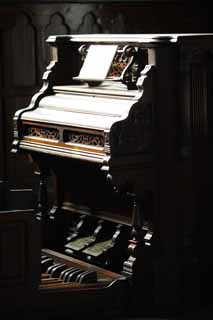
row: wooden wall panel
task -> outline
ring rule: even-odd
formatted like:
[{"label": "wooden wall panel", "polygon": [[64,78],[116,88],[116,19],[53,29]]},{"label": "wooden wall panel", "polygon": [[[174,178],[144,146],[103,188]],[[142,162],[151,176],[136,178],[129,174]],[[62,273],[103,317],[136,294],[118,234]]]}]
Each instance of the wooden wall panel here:
[{"label": "wooden wall panel", "polygon": [[[40,231],[40,224],[34,219],[33,211],[27,210],[23,211],[19,210],[17,211],[2,211],[0,215],[0,286],[1,312],[5,306],[4,307],[4,302],[7,304],[16,303],[13,299],[20,301],[23,299],[22,292],[31,294],[33,290],[37,288],[40,280],[40,256],[41,252]],[[10,290],[12,286],[13,290]]]},{"label": "wooden wall panel", "polygon": [[36,87],[36,67],[35,69],[36,63],[35,48],[36,44],[35,41],[36,31],[29,16],[25,13],[21,13],[18,17],[16,23],[16,27],[12,31],[12,37],[11,41],[12,41],[10,50],[12,50],[12,55],[13,69],[12,71],[13,75],[12,84],[13,88],[20,87]]},{"label": "wooden wall panel", "polygon": [[102,30],[101,25],[98,24],[98,19],[96,15],[91,12],[89,12],[84,15],[80,24],[77,30],[78,35],[79,34],[96,33],[102,33]]}]

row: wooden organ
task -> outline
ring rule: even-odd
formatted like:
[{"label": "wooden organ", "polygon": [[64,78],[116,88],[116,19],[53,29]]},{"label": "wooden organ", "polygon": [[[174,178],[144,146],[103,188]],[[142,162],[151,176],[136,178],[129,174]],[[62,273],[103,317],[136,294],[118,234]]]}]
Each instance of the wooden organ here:
[{"label": "wooden organ", "polygon": [[[27,153],[35,164],[39,185],[34,189],[39,199],[32,218],[41,228],[42,239],[41,252],[38,258],[41,262],[35,277],[41,275],[31,299],[27,299],[29,305],[36,309],[69,314],[103,313],[110,316],[179,312],[200,301],[202,271],[208,258],[201,259],[201,251],[196,239],[198,228],[201,239],[205,233],[199,228],[200,217],[198,201],[202,206],[202,193],[208,194],[208,174],[197,175],[199,149],[202,145],[202,165],[206,163],[208,146],[204,149],[203,142],[206,137],[203,133],[208,126],[208,106],[211,99],[209,83],[211,76],[212,61],[211,52],[211,35],[200,34],[98,35],[82,35],[50,36],[47,40],[52,49],[52,59],[43,76],[43,87],[33,96],[30,105],[17,111],[14,116],[14,137],[12,153]],[[201,190],[195,186],[195,181],[202,186]],[[200,141],[199,146],[195,142],[195,136]],[[197,131],[197,121],[200,127]]]}]

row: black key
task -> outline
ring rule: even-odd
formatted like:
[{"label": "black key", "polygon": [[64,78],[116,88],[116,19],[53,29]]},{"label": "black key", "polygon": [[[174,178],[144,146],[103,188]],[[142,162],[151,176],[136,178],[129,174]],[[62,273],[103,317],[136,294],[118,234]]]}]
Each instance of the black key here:
[{"label": "black key", "polygon": [[87,270],[77,276],[76,278],[76,282],[81,283],[96,283],[97,281],[97,272],[89,270]]},{"label": "black key", "polygon": [[54,260],[52,258],[48,258],[41,261],[41,271],[42,273],[46,272],[46,271],[50,266],[54,264]]},{"label": "black key", "polygon": [[67,265],[65,264],[61,264],[52,269],[51,274],[52,277],[56,277],[56,278],[60,276],[60,274],[63,270],[67,269]]},{"label": "black key", "polygon": [[69,274],[76,269],[75,267],[71,267],[65,270],[61,273],[60,278],[61,279],[65,282],[66,282]]},{"label": "black key", "polygon": [[63,264],[61,263],[56,263],[51,267],[53,268],[48,268],[48,273],[52,276],[54,271]]},{"label": "black key", "polygon": [[51,274],[52,270],[57,266],[62,264],[60,263],[54,263],[53,265],[49,266],[46,272],[49,274]]},{"label": "black key", "polygon": [[84,273],[84,270],[77,268],[77,269],[71,272],[68,276],[66,282],[75,282],[77,275],[82,273],[83,271]]}]

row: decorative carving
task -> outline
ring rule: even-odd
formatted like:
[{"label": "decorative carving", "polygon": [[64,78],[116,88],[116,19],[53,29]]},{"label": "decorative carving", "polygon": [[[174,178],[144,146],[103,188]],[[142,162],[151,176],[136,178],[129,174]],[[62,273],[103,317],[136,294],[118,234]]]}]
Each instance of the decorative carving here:
[{"label": "decorative carving", "polygon": [[138,48],[136,48],[132,46],[126,45],[128,46],[119,46],[119,47],[113,60],[112,66],[111,67],[107,76],[108,79],[112,79],[120,81],[127,85],[128,89],[136,89],[136,83],[139,73],[139,65],[140,65],[139,61]]},{"label": "decorative carving", "polygon": [[106,154],[110,154],[110,150],[109,137],[109,132],[104,132],[104,150]]},{"label": "decorative carving", "polygon": [[59,131],[56,129],[52,128],[34,127],[28,127],[27,132],[27,136],[36,137],[47,139],[55,140],[59,140]]},{"label": "decorative carving", "polygon": [[144,223],[142,214],[141,205],[137,199],[135,194],[129,194],[132,198],[133,202],[132,217],[132,238],[129,242],[128,251],[129,251],[129,255],[128,259],[124,262],[123,266],[123,270],[122,274],[126,276],[139,276],[141,272],[136,271],[143,267],[144,254],[145,248],[151,246],[151,242],[153,234],[148,230],[143,229]]},{"label": "decorative carving", "polygon": [[68,131],[66,135],[66,141],[72,143],[82,144],[87,145],[101,147],[103,147],[104,143],[103,137],[101,136],[90,134],[73,131]]},{"label": "decorative carving", "polygon": [[81,46],[80,45],[79,49],[78,49],[81,56],[81,60],[84,61],[88,51],[89,45],[90,44],[85,44]]}]

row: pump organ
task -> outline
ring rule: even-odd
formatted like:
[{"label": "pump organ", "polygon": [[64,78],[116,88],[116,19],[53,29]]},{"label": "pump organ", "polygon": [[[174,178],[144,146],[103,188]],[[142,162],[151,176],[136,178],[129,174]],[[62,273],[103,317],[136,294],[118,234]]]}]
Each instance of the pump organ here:
[{"label": "pump organ", "polygon": [[[14,137],[12,153],[28,153],[36,165],[39,181],[37,190],[38,200],[33,219],[41,226],[42,234],[41,267],[41,277],[33,294],[31,305],[52,310],[57,310],[75,313],[98,311],[111,315],[122,314],[140,314],[144,312],[182,310],[199,299],[198,294],[200,287],[198,280],[203,265],[200,261],[199,245],[195,245],[194,239],[200,218],[196,206],[198,190],[194,185],[195,174],[198,164],[194,157],[199,153],[193,141],[193,127],[207,105],[197,81],[188,71],[193,66],[193,53],[201,52],[200,69],[210,80],[211,60],[211,35],[160,34],[156,35],[83,35],[51,36],[46,40],[52,48],[52,59],[43,76],[43,85],[40,91],[34,95],[28,107],[18,110],[14,116]],[[205,120],[199,118],[201,128],[206,126]],[[206,150],[204,150],[202,164],[206,161]],[[195,94],[198,99],[193,105]],[[205,138],[200,134],[200,141]],[[50,188],[50,181],[55,186]]]}]

